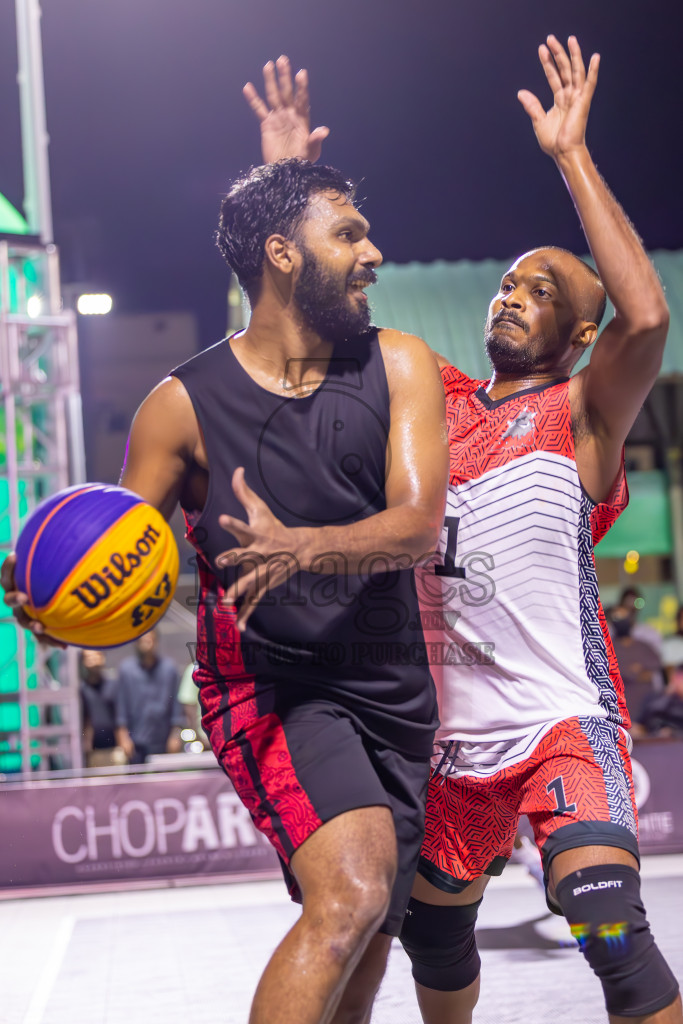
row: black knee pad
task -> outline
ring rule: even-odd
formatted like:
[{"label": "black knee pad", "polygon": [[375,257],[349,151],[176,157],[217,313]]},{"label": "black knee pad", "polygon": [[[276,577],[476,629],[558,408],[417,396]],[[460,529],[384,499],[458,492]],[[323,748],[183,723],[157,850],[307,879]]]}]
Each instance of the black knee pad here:
[{"label": "black knee pad", "polygon": [[457,991],[465,988],[475,981],[479,974],[481,964],[475,941],[474,930],[481,899],[475,903],[463,906],[435,906],[410,898],[402,930],[399,937],[411,961],[413,978],[422,986],[439,991]]},{"label": "black knee pad", "polygon": [[627,865],[594,865],[573,873],[561,880],[556,889],[556,897],[584,956],[602,984],[608,1013],[619,1016],[634,1017],[654,1013],[670,1004],[677,994],[678,985],[651,934],[640,895],[640,879],[637,871]]}]

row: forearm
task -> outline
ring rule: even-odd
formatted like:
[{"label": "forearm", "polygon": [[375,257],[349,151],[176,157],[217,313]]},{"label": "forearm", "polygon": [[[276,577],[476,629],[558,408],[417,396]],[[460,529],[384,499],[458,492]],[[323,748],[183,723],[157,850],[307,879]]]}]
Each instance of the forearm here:
[{"label": "forearm", "polygon": [[226,599],[233,602],[244,590],[246,577],[258,576],[260,567],[266,567],[267,589],[299,572],[308,572],[324,575],[352,575],[370,572],[410,568],[432,555],[435,550],[443,521],[444,501],[436,500],[429,514],[402,506],[388,509],[352,524],[339,526],[290,528],[281,532],[276,545],[268,545],[269,550],[260,551],[249,548],[231,548],[217,557],[215,563],[218,569],[238,569],[239,579],[228,590]]},{"label": "forearm", "polygon": [[584,145],[573,149],[568,154],[557,156],[556,162],[576,207],[599,274],[608,296],[615,306],[617,316],[625,321],[635,333],[665,326],[668,321],[668,310],[663,290],[657,274],[632,224],[600,175],[587,149]]},{"label": "forearm", "polygon": [[400,506],[388,509],[350,525],[300,529],[292,531],[296,536],[296,567],[307,572],[352,574],[369,571],[376,555],[381,562],[380,568],[403,569],[410,568],[420,559],[435,551],[443,519],[443,509],[439,501],[431,511]]}]

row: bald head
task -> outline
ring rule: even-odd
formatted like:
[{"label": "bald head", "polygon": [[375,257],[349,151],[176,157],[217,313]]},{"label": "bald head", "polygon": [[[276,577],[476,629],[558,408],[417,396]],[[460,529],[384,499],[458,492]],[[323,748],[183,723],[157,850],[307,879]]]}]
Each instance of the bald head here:
[{"label": "bald head", "polygon": [[558,376],[568,376],[582,355],[595,340],[605,307],[605,292],[599,278],[588,265],[566,250],[556,247],[539,247],[519,257],[504,275],[497,295],[492,299],[485,328],[485,342],[489,360],[496,373],[517,376],[526,374],[554,373]]},{"label": "bald head", "polygon": [[597,273],[591,266],[568,250],[554,246],[545,246],[531,250],[523,255],[517,262],[518,263],[530,256],[542,257],[547,254],[546,269],[563,275],[569,288],[577,316],[599,327],[605,313],[607,297],[604,287]]}]

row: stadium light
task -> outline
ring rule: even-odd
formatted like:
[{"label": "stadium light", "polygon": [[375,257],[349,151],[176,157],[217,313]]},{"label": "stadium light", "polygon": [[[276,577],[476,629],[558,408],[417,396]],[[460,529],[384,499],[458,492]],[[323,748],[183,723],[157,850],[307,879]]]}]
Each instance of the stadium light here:
[{"label": "stadium light", "polygon": [[33,319],[39,317],[43,310],[43,300],[41,295],[33,295],[28,298],[26,306],[27,315]]},{"label": "stadium light", "polygon": [[99,294],[86,294],[79,295],[77,300],[76,307],[79,314],[84,315],[103,315],[108,313],[112,310],[113,301],[111,296],[103,293]]}]

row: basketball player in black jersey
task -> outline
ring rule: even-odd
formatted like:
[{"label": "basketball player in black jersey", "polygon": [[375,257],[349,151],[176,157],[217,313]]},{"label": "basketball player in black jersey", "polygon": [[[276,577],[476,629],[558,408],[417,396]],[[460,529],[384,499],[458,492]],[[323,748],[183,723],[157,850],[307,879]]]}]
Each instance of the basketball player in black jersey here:
[{"label": "basketball player in black jersey", "polygon": [[[419,338],[371,328],[365,292],[382,258],[368,236],[369,224],[353,203],[353,189],[338,171],[294,159],[254,170],[233,185],[221,208],[218,244],[249,296],[253,312],[247,330],[220,342],[172,372],[144,401],[133,422],[122,483],[169,516],[179,501],[186,515],[189,537],[197,548],[201,582],[196,673],[205,728],[218,759],[258,825],[279,853],[291,891],[303,900],[303,914],[273,955],[259,983],[251,1011],[250,1024],[364,1024],[383,973],[391,938],[401,927],[422,840],[426,786],[436,720],[435,690],[428,670],[412,575],[414,561],[434,550],[443,517],[447,476],[443,389],[432,353]],[[40,636],[40,625],[27,622],[12,578],[12,556],[3,565],[2,582],[19,617]]]}]

